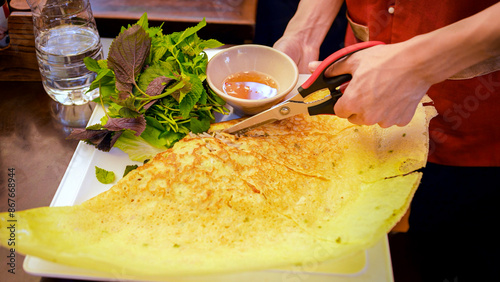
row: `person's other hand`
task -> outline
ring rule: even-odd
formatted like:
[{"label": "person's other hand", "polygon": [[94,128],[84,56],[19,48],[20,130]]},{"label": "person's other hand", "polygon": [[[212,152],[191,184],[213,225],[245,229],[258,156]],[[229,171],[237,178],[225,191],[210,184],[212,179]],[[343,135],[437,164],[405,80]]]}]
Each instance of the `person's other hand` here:
[{"label": "person's other hand", "polygon": [[272,48],[276,49],[283,52],[292,58],[297,65],[299,70],[299,73],[304,74],[309,74],[309,62],[313,61],[317,61],[319,57],[319,49],[301,44],[300,40],[292,36],[285,36],[276,41]]}]

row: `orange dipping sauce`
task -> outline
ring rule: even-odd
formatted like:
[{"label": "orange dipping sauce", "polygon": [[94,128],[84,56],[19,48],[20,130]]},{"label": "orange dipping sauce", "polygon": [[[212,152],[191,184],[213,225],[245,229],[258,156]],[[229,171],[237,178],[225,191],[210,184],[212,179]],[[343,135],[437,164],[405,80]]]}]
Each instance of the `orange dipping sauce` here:
[{"label": "orange dipping sauce", "polygon": [[267,75],[256,71],[246,71],[229,75],[223,82],[223,91],[228,95],[239,98],[246,99],[256,100],[269,98],[274,96],[277,94],[278,86],[274,79]]}]

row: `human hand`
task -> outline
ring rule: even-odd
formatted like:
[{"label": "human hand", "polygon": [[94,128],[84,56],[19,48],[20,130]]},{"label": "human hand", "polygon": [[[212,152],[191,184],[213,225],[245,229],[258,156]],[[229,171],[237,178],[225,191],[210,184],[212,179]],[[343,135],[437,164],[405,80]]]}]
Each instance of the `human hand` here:
[{"label": "human hand", "polygon": [[339,11],[343,3],[343,0],[301,0],[298,5],[296,12],[288,24],[283,35],[272,47],[287,54],[294,60],[298,67],[300,73],[309,73],[308,64],[312,61],[318,60],[320,47],[323,41]]},{"label": "human hand", "polygon": [[[410,122],[419,103],[433,82],[426,80],[426,75],[419,65],[418,60],[406,52],[404,44],[379,45],[359,51],[351,55],[347,59],[337,62],[325,71],[325,76],[330,77],[348,73],[352,75],[352,79],[345,90],[343,95],[337,102],[334,108],[336,115],[342,118],[347,118],[351,123],[369,125],[378,124],[382,127],[389,127],[393,125],[404,126]],[[309,70],[314,71],[320,62],[311,62]]]},{"label": "human hand", "polygon": [[317,61],[319,57],[319,49],[301,44],[301,40],[295,37],[291,36],[285,36],[276,41],[272,48],[276,49],[283,52],[292,58],[297,65],[300,73],[309,73],[309,62],[313,61]]}]

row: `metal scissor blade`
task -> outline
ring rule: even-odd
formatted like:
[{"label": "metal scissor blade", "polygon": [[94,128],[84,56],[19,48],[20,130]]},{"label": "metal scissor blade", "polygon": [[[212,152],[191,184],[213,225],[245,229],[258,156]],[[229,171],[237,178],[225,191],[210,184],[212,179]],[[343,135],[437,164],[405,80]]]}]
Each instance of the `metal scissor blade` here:
[{"label": "metal scissor blade", "polygon": [[227,129],[223,130],[223,132],[231,134],[242,134],[252,129],[263,125],[269,123],[280,120],[299,114],[309,112],[306,104],[294,101],[286,101],[256,115],[250,117],[242,121]]},{"label": "metal scissor blade", "polygon": [[[255,123],[254,121],[248,121],[248,119],[245,120],[231,127],[224,130],[223,131],[223,132],[236,135],[239,134],[243,134],[257,127],[276,121],[278,119],[268,119],[263,121],[259,123]],[[252,117],[248,118],[252,120]]]}]

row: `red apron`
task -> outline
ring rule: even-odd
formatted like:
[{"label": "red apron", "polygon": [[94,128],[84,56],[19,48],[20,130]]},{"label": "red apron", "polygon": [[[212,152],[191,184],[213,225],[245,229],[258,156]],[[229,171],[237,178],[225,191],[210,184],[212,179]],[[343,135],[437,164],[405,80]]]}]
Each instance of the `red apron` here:
[{"label": "red apron", "polygon": [[[428,161],[439,164],[458,166],[500,166],[500,71],[492,69],[488,74],[477,76],[470,74],[433,85],[428,91],[428,95],[433,99],[438,115],[430,121],[430,151]],[[461,0],[378,1],[363,0],[347,1],[349,26],[346,35],[346,45],[350,45],[360,41],[375,40],[391,43],[401,42],[420,34],[426,33],[450,24],[477,13],[496,3],[496,0],[469,1]]]}]

